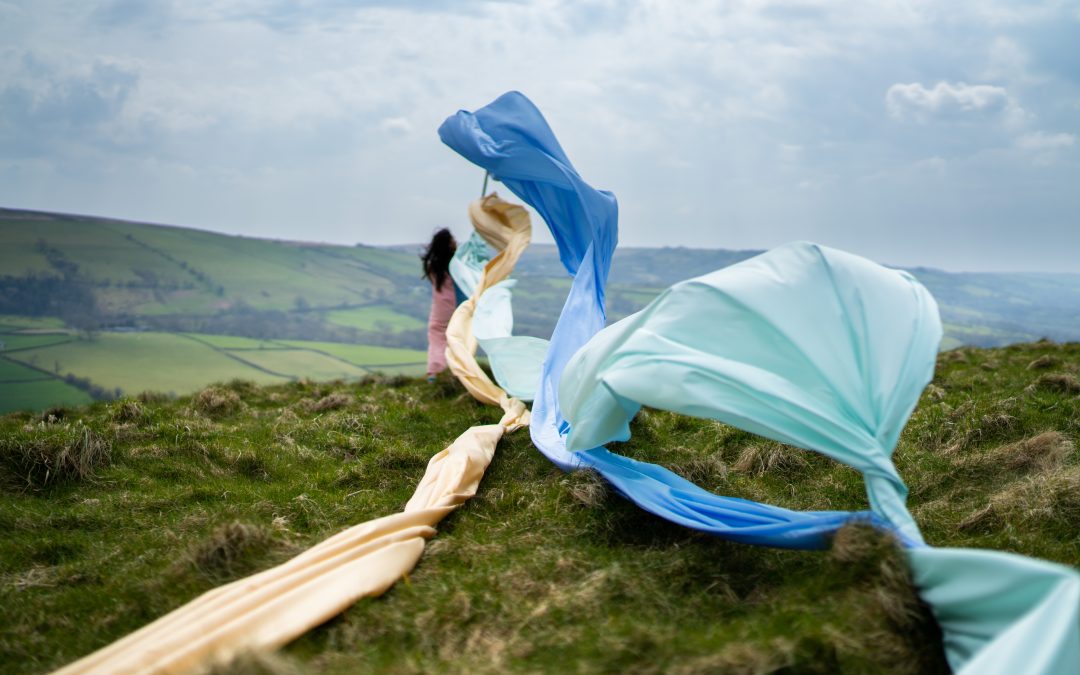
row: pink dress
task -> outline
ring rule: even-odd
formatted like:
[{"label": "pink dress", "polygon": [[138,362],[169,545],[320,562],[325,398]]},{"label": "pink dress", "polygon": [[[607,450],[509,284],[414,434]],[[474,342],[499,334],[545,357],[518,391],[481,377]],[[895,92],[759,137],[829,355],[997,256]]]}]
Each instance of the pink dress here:
[{"label": "pink dress", "polygon": [[427,375],[432,376],[445,370],[447,366],[445,353],[447,345],[446,330],[449,321],[456,307],[456,297],[454,285],[448,274],[441,289],[437,290],[432,279],[432,302],[428,325],[428,342]]}]

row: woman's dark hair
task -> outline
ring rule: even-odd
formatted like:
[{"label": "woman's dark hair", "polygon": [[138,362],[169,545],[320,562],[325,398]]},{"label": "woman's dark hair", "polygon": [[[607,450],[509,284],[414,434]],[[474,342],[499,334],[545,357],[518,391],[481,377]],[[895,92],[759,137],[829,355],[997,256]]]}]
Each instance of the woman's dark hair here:
[{"label": "woman's dark hair", "polygon": [[423,266],[424,276],[431,280],[437,290],[441,290],[448,276],[449,263],[456,250],[456,243],[450,229],[444,228],[439,230],[434,234],[430,243],[421,257]]}]

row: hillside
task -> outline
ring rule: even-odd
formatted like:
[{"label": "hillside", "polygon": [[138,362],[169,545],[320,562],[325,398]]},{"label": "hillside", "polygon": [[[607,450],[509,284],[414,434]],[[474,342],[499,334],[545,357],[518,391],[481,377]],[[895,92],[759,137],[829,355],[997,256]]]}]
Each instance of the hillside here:
[{"label": "hillside", "polygon": [[87,336],[65,327],[59,319],[0,316],[0,414],[21,409],[41,410],[52,406],[80,404],[150,391],[171,396],[191,393],[220,378],[241,378],[264,384],[304,379],[322,380],[359,379],[374,373],[420,375],[426,371],[426,353],[415,350],[359,344],[294,340],[260,340],[235,336],[145,331],[103,332]]},{"label": "hillside", "polygon": [[[150,391],[187,395],[217,379],[235,377],[266,384],[302,379],[358,379],[375,372],[415,375],[424,369],[429,288],[418,276],[417,246],[379,248],[276,241],[224,235],[191,229],[80,216],[0,209],[0,412],[78,404]],[[1048,337],[1059,341],[1080,340],[1080,275],[1018,274],[963,274],[920,268],[911,270],[938,298],[946,330],[943,350],[963,345],[993,346]],[[607,296],[609,319],[616,320],[640,309],[671,283],[719,269],[754,255],[756,251],[620,248],[615,255]],[[571,285],[552,246],[536,245],[527,250],[518,267],[514,304],[516,334],[549,337]]]},{"label": "hillside", "polygon": [[[426,284],[418,277],[417,246],[381,248],[287,242],[232,236],[191,229],[80,216],[0,209],[0,314],[59,316],[75,326],[137,325],[156,330],[238,335],[254,338],[342,341],[421,349],[425,346],[424,324],[429,300]],[[910,270],[939,299],[947,333],[946,348],[964,344],[992,346],[1047,337],[1057,340],[1080,340],[1080,275],[957,273],[916,267]],[[714,271],[758,252],[675,248],[621,248],[615,253],[608,296],[610,316],[615,320],[640,309],[661,290],[678,281]],[[526,252],[519,266],[515,308],[518,333],[548,337],[570,284],[553,246],[534,245]]]},{"label": "hillside", "polygon": [[[644,515],[585,474],[563,475],[533,449],[524,430],[504,439],[476,497],[444,521],[414,573],[379,599],[365,601],[289,646],[281,659],[256,659],[263,672],[525,672],[567,670],[587,672],[945,672],[935,624],[911,590],[905,566],[885,539],[859,528],[845,529],[828,552],[779,551],[727,543]],[[237,380],[176,401],[152,397],[0,417],[0,623],[0,661],[13,673],[42,673],[106,644],[218,584],[263,569],[355,522],[399,511],[433,455],[471,424],[497,421],[497,410],[474,402],[455,382],[375,377],[349,383],[286,382],[263,387]],[[910,487],[912,511],[931,544],[1004,549],[1080,567],[1080,456],[1080,344],[1041,343],[994,349],[963,348],[940,354],[937,372],[902,436],[895,461]],[[865,491],[857,473],[814,454],[773,443],[716,423],[645,410],[633,421],[634,438],[617,451],[664,465],[716,492],[799,509],[865,509]],[[221,672],[252,672],[249,662]]]}]

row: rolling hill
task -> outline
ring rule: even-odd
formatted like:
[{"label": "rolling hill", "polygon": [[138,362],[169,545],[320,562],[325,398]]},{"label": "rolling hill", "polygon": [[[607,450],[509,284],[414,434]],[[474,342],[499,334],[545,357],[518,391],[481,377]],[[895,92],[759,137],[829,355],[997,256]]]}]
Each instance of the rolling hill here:
[{"label": "rolling hill", "polygon": [[[419,274],[418,245],[382,248],[279,241],[219,234],[194,229],[82,216],[0,208],[0,384],[0,411],[73,403],[153,389],[182,395],[227,375],[267,383],[292,379],[358,378],[374,370],[414,374],[423,368],[429,289]],[[943,349],[964,345],[995,346],[1047,337],[1059,341],[1080,340],[1080,275],[954,273],[918,267],[911,270],[937,297],[947,329]],[[670,284],[738,262],[758,252],[675,248],[621,248],[615,255],[608,295],[609,319],[616,320],[638,310]],[[549,337],[570,285],[553,246],[533,245],[519,263],[515,296],[515,332],[526,335]]]}]

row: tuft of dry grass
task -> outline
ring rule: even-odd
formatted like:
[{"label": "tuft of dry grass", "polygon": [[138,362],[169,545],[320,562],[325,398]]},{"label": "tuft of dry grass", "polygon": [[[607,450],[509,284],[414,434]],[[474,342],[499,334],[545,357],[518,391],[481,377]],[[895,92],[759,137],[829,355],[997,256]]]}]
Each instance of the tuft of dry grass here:
[{"label": "tuft of dry grass", "polygon": [[1040,376],[1034,383],[1038,388],[1042,388],[1067,394],[1080,394],[1080,379],[1073,375],[1068,373],[1050,373]]},{"label": "tuft of dry grass", "polygon": [[[699,485],[708,486],[723,484],[727,479],[729,468],[718,453],[703,455],[696,455],[685,461],[672,463],[668,468],[682,477]],[[691,453],[685,449],[679,449],[686,454]]]},{"label": "tuft of dry grass", "polygon": [[333,392],[315,401],[305,401],[305,409],[310,412],[315,413],[341,409],[352,404],[354,400],[352,396],[343,392]]},{"label": "tuft of dry grass", "polygon": [[610,489],[605,481],[594,470],[582,470],[569,473],[562,481],[567,486],[569,494],[575,501],[588,508],[595,508],[603,505],[610,493]]},{"label": "tuft of dry grass", "polygon": [[26,486],[39,488],[51,484],[73,480],[84,480],[93,477],[95,469],[108,463],[111,455],[111,444],[89,428],[79,423],[48,424],[43,422],[36,425],[28,425],[15,434],[0,437],[0,463],[21,482]]},{"label": "tuft of dry grass", "polygon": [[282,544],[276,537],[275,530],[258,525],[234,521],[218,527],[207,537],[192,548],[187,557],[188,565],[204,577],[216,581],[231,579],[251,571],[257,561],[276,548],[281,548]]},{"label": "tuft of dry grass", "polygon": [[139,402],[144,404],[151,405],[163,404],[171,400],[171,396],[162,392],[152,391],[148,390],[140,393],[136,397]]},{"label": "tuft of dry grass", "polygon": [[143,418],[145,411],[142,405],[136,400],[127,399],[113,403],[109,408],[109,417],[111,421],[118,423],[129,423],[138,421]]},{"label": "tuft of dry grass", "polygon": [[1009,470],[1029,470],[1047,472],[1059,469],[1064,465],[1065,461],[1074,451],[1074,444],[1069,438],[1056,431],[1048,431],[1003,447],[989,453],[988,458],[992,463],[999,463]]},{"label": "tuft of dry grass", "polygon": [[774,442],[763,441],[749,444],[744,447],[733,466],[735,470],[757,476],[767,473],[774,472],[786,473],[806,468],[808,464],[802,450]]},{"label": "tuft of dry grass", "polygon": [[1059,364],[1059,360],[1048,354],[1044,354],[1029,363],[1026,368],[1028,370],[1041,370],[1057,366]]},{"label": "tuft of dry grass", "polygon": [[221,417],[236,413],[242,409],[243,405],[239,395],[234,391],[215,386],[211,386],[201,391],[192,398],[191,403],[192,409],[212,417]]},{"label": "tuft of dry grass", "polygon": [[984,531],[1001,527],[1007,524],[1019,527],[1058,524],[1072,531],[1080,524],[1080,469],[1075,467],[1048,474],[1037,474],[1010,484],[992,495],[986,504],[972,512],[957,525],[961,531]]}]

